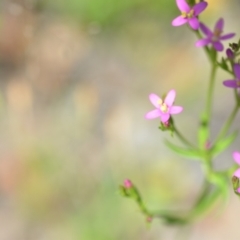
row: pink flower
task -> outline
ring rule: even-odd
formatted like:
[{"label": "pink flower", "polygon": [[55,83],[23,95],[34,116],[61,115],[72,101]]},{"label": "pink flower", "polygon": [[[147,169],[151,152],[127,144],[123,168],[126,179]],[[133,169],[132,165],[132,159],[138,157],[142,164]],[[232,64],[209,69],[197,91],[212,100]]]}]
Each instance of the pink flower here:
[{"label": "pink flower", "polygon": [[200,28],[202,32],[206,35],[206,38],[201,39],[196,42],[195,46],[198,47],[206,46],[206,45],[210,44],[214,47],[216,51],[222,51],[224,48],[222,43],[221,42],[222,40],[226,40],[231,38],[235,36],[235,33],[231,33],[223,35],[222,36],[223,31],[224,21],[222,18],[220,18],[215,25],[213,32],[205,25],[202,23],[200,23]]},{"label": "pink flower", "polygon": [[132,187],[133,185],[131,181],[132,180],[126,179],[124,181],[124,187],[128,189]]},{"label": "pink flower", "polygon": [[223,82],[224,86],[231,88],[240,88],[240,65],[238,64],[234,64],[233,68],[236,79],[226,80]]},{"label": "pink flower", "polygon": [[[233,158],[238,165],[240,165],[240,153],[236,151],[235,152],[234,151],[232,155],[233,157]],[[237,176],[235,177],[240,178],[240,168],[239,168],[234,172],[234,176]]]},{"label": "pink flower", "polygon": [[181,12],[181,15],[176,18],[172,21],[172,26],[179,26],[184,24],[188,22],[191,28],[195,30],[199,28],[199,21],[197,17],[202,11],[204,11],[208,4],[207,2],[203,1],[200,2],[195,5],[191,8],[187,3],[185,0],[176,0],[176,3],[178,7]]},{"label": "pink flower", "polygon": [[183,111],[183,107],[179,106],[173,106],[176,94],[175,90],[170,90],[167,95],[164,101],[158,96],[157,95],[153,93],[149,95],[150,102],[157,108],[147,113],[145,116],[146,119],[152,119],[157,118],[159,117],[163,123],[166,123],[169,119],[172,113],[173,114],[177,114]]}]

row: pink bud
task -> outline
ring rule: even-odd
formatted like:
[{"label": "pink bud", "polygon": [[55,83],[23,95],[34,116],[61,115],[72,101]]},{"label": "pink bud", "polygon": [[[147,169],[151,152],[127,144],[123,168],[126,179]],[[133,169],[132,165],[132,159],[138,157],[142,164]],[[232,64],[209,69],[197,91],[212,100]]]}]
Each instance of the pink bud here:
[{"label": "pink bud", "polygon": [[226,51],[226,54],[229,59],[233,59],[234,58],[234,54],[230,48],[229,47]]},{"label": "pink bud", "polygon": [[210,149],[211,145],[211,143],[208,139],[205,144],[205,149]]},{"label": "pink bud", "polygon": [[149,215],[146,219],[146,221],[150,223],[151,221],[152,223],[153,218],[150,216]]},{"label": "pink bud", "polygon": [[131,188],[133,185],[131,181],[132,180],[127,179],[125,181],[124,179],[124,184],[125,188]]}]

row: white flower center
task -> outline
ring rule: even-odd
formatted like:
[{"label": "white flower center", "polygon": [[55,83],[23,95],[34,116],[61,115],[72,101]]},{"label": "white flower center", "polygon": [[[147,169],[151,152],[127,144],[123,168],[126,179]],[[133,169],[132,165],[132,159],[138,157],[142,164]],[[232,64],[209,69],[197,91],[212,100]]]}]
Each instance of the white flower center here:
[{"label": "white flower center", "polygon": [[158,105],[160,106],[160,110],[164,113],[167,113],[168,111],[168,107],[166,103],[164,103],[160,98],[158,101]]},{"label": "white flower center", "polygon": [[220,36],[221,36],[222,32],[221,30],[217,29],[215,29],[215,30],[212,37],[212,41],[214,42],[218,41]]}]

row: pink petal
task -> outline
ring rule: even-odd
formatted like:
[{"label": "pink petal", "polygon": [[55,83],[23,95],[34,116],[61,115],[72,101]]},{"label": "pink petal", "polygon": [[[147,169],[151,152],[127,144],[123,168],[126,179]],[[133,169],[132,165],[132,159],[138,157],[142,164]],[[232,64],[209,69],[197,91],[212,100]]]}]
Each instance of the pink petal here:
[{"label": "pink petal", "polygon": [[233,157],[233,158],[238,165],[240,165],[240,153],[236,151],[235,152],[234,151],[232,155]]},{"label": "pink petal", "polygon": [[166,113],[167,114],[162,114],[161,117],[161,121],[164,123],[168,121],[170,117],[170,114]]},{"label": "pink petal", "polygon": [[179,16],[172,21],[172,26],[179,26],[185,24],[188,20],[187,19],[182,17],[183,16]]},{"label": "pink petal", "polygon": [[170,110],[170,114],[177,114],[183,111],[183,107],[179,106],[172,106]]},{"label": "pink petal", "polygon": [[200,28],[205,35],[208,36],[212,36],[213,34],[211,30],[204,24],[200,22]]},{"label": "pink petal", "polygon": [[223,83],[224,86],[231,88],[237,88],[240,86],[237,85],[237,81],[235,80],[225,80]]},{"label": "pink petal", "polygon": [[214,42],[212,43],[214,48],[215,48],[216,51],[223,51],[224,48],[222,43],[218,41],[216,42]]},{"label": "pink petal", "polygon": [[198,3],[193,7],[194,13],[195,16],[199,15],[202,11],[204,11],[208,4],[209,3],[202,1],[204,2],[200,2]]},{"label": "pink petal", "polygon": [[153,93],[149,95],[149,99],[153,105],[157,108],[160,108],[159,102],[162,102],[162,99],[157,95]]},{"label": "pink petal", "polygon": [[226,40],[231,38],[235,36],[235,33],[229,33],[231,34],[226,34],[220,37],[219,39],[222,40]]},{"label": "pink petal", "polygon": [[238,64],[234,64],[233,69],[234,69],[234,73],[237,78],[240,79],[240,65]]},{"label": "pink petal", "polygon": [[217,30],[222,31],[223,30],[224,22],[223,18],[220,18],[215,25],[214,29]]},{"label": "pink petal", "polygon": [[156,109],[154,110],[153,110],[147,113],[145,116],[146,119],[153,119],[157,118],[161,116],[161,114],[160,110]]},{"label": "pink petal", "polygon": [[174,90],[170,90],[167,95],[165,99],[164,98],[164,102],[168,105],[166,106],[171,107],[172,106],[175,99],[176,93],[176,91]]},{"label": "pink petal", "polygon": [[240,168],[236,170],[233,175],[239,178],[240,178]]},{"label": "pink petal", "polygon": [[199,27],[199,22],[197,18],[195,17],[188,19],[188,22],[192,29],[197,30]]},{"label": "pink petal", "polygon": [[198,40],[195,44],[196,47],[201,47],[207,45],[211,42],[211,40],[207,38],[208,39],[202,39]]},{"label": "pink petal", "polygon": [[238,187],[237,192],[240,193],[240,188],[239,189]]},{"label": "pink petal", "polygon": [[190,7],[189,6],[186,2],[185,0],[176,0],[176,3],[178,7],[181,12],[189,12],[190,11]]}]

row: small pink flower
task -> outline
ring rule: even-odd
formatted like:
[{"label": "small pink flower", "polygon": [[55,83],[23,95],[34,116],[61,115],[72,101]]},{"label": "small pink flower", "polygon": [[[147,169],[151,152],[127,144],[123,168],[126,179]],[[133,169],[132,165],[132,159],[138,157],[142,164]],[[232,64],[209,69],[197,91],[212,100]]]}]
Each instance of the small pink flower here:
[{"label": "small pink flower", "polygon": [[191,8],[187,3],[185,0],[176,0],[176,3],[178,7],[181,12],[181,15],[176,18],[172,21],[172,26],[179,26],[184,24],[188,22],[191,28],[195,30],[199,28],[199,21],[197,17],[202,11],[204,11],[208,4],[207,2],[203,1],[200,2],[195,5]]},{"label": "small pink flower", "polygon": [[126,179],[124,181],[124,187],[128,189],[132,187],[133,185],[131,181],[132,180]]},{"label": "small pink flower", "polygon": [[223,32],[224,22],[223,18],[220,18],[215,25],[213,32],[205,25],[202,23],[200,23],[200,28],[202,32],[206,35],[206,38],[201,39],[197,41],[195,45],[196,47],[200,47],[205,46],[209,44],[213,44],[212,45],[216,51],[222,51],[224,48],[222,43],[221,42],[222,40],[226,40],[231,38],[235,36],[235,33],[231,33],[223,35],[222,34]]},{"label": "small pink flower", "polygon": [[149,95],[150,102],[157,108],[147,113],[145,116],[146,119],[154,119],[159,117],[163,123],[166,123],[169,119],[172,113],[173,114],[177,114],[183,111],[183,107],[179,106],[173,106],[176,94],[175,90],[170,90],[167,95],[163,102],[163,100],[160,97],[153,93]]},{"label": "small pink flower", "polygon": [[[233,158],[238,165],[240,165],[240,153],[236,151],[235,152],[234,151],[232,155],[233,157]],[[234,172],[234,176],[237,176],[235,177],[240,178],[240,168],[239,168]]]},{"label": "small pink flower", "polygon": [[224,87],[225,86],[231,88],[240,88],[240,65],[238,64],[234,64],[233,68],[236,79],[226,80],[223,82]]}]

